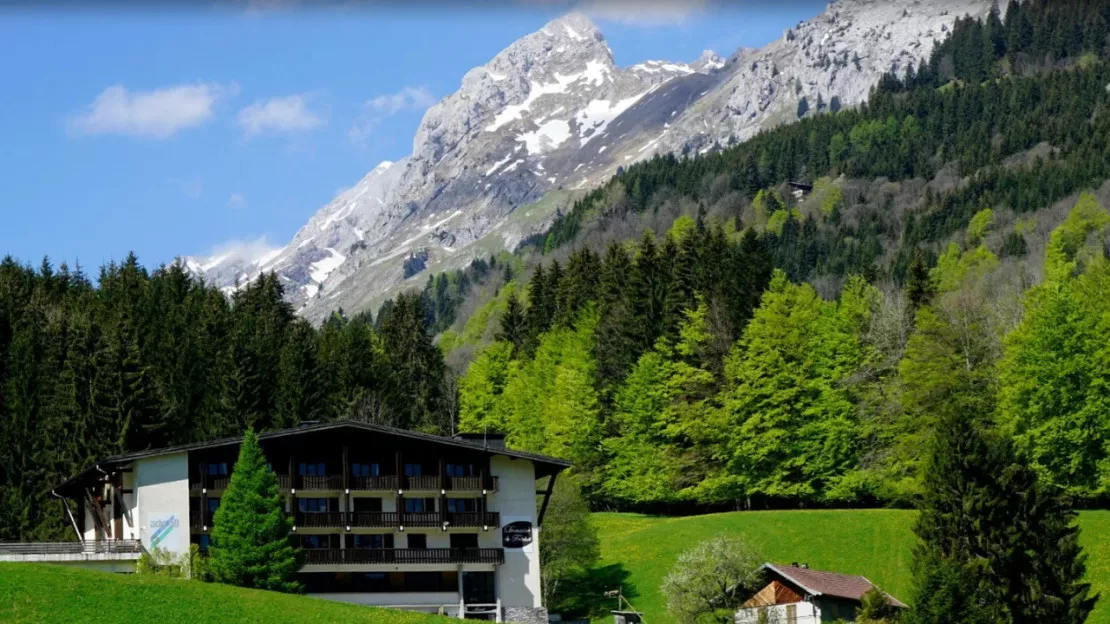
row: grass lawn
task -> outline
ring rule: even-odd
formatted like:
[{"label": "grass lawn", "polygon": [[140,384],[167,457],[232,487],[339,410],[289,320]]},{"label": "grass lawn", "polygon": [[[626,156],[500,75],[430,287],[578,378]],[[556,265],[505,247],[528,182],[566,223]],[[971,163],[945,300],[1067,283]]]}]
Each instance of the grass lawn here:
[{"label": "grass lawn", "polygon": [[206,583],[147,576],[123,575],[53,565],[20,563],[0,563],[0,623],[20,624],[56,622],[98,624],[197,624],[223,622],[404,624],[447,624],[448,618],[345,604],[313,598]]},{"label": "grass lawn", "polygon": [[[676,518],[613,513],[594,514],[601,541],[602,565],[596,576],[612,586],[596,588],[599,594],[624,579],[626,594],[651,624],[663,624],[673,622],[658,591],[663,579],[682,550],[699,541],[720,533],[742,533],[774,563],[806,562],[813,568],[862,575],[904,601],[909,601],[911,589],[911,552],[915,539],[911,529],[915,512],[900,510],[814,510],[728,513]],[[1092,511],[1080,513],[1081,541],[1088,555],[1088,575],[1095,590],[1104,595],[1088,622],[1092,624],[1110,624],[1110,511]],[[594,620],[598,622],[612,622],[609,617]]]}]

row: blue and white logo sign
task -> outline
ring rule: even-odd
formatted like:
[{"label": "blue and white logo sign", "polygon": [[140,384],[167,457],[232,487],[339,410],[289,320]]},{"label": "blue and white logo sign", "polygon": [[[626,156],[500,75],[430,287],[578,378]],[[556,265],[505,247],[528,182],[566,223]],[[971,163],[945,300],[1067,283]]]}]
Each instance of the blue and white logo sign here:
[{"label": "blue and white logo sign", "polygon": [[174,513],[152,514],[148,517],[147,533],[148,537],[148,547],[151,551],[157,548],[169,551],[180,551],[180,536],[182,535],[180,519]]}]

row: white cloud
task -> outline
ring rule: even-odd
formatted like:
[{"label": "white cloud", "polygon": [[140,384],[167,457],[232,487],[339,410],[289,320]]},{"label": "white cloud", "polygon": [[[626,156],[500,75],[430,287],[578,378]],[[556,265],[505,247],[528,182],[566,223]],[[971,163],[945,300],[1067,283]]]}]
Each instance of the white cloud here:
[{"label": "white cloud", "polygon": [[69,119],[69,131],[79,135],[119,134],[143,138],[162,139],[169,138],[181,130],[202,125],[213,117],[215,103],[227,94],[235,95],[239,87],[233,83],[228,86],[210,83],[180,85],[147,91],[130,91],[122,85],[108,87],[98,95],[85,111]]},{"label": "white cloud", "polygon": [[203,192],[203,182],[198,178],[190,178],[186,179],[176,178],[168,178],[168,182],[178,187],[185,196],[191,199],[196,199],[200,198]]},{"label": "white cloud", "polygon": [[427,88],[422,86],[418,87],[406,86],[396,93],[380,95],[366,102],[367,107],[386,116],[392,115],[405,110],[416,110],[428,108],[435,103],[435,99]]},{"label": "white cloud", "polygon": [[237,114],[236,121],[247,137],[269,132],[307,132],[325,124],[323,118],[308,107],[310,96],[306,94],[296,94],[291,96],[277,97],[257,101],[243,109]]},{"label": "white cloud", "polygon": [[254,239],[233,239],[215,246],[204,259],[203,269],[208,270],[218,264],[237,263],[255,263],[272,258],[283,247],[270,244],[266,236],[261,236]]},{"label": "white cloud", "polygon": [[574,9],[583,13],[594,19],[636,26],[652,27],[679,24],[690,18],[705,12],[709,4],[709,0],[584,0],[575,4]]},{"label": "white cloud", "polygon": [[247,204],[246,198],[244,194],[239,192],[235,192],[230,194],[227,201],[227,206],[231,208],[244,208]]},{"label": "white cloud", "polygon": [[348,132],[348,137],[352,142],[357,144],[362,143],[371,135],[375,127],[381,123],[385,118],[407,111],[417,111],[426,109],[436,103],[436,99],[426,87],[420,86],[406,86],[394,93],[380,95],[366,101],[363,106],[364,112],[357,118]]}]

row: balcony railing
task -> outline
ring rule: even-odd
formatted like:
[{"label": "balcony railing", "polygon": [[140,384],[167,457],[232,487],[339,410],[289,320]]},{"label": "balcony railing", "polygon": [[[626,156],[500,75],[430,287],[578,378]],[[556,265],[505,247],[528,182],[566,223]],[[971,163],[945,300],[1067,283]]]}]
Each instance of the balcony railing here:
[{"label": "balcony railing", "polygon": [[437,475],[426,475],[424,476],[413,476],[405,477],[405,489],[409,490],[426,491],[438,491],[442,489],[442,483],[441,478]]},{"label": "balcony railing", "polygon": [[396,491],[398,488],[398,481],[396,475],[387,475],[383,476],[358,476],[350,478],[349,485],[351,490],[360,491]]},{"label": "balcony railing", "polygon": [[[397,475],[383,475],[379,476],[351,476],[346,487],[353,491],[394,491],[398,490],[431,491],[477,492],[498,490],[498,477],[488,477],[489,488],[483,486],[484,478],[479,476],[449,477],[445,480],[437,475],[425,475],[398,479]],[[295,488],[300,491],[339,491],[344,489],[343,475],[297,475],[292,480],[288,474],[276,474],[280,491],[288,491]],[[198,493],[205,488],[209,490],[222,490],[227,488],[229,480],[227,476],[212,477],[207,475],[202,479],[190,479],[190,490],[194,493]]]},{"label": "balcony railing", "polygon": [[500,512],[447,512],[447,520],[450,527],[489,527],[494,528],[500,526]]},{"label": "balcony railing", "polygon": [[198,511],[190,511],[190,529],[196,529],[211,528],[213,524],[214,512],[202,513]]},{"label": "balcony railing", "polygon": [[0,555],[43,555],[66,554],[138,554],[144,551],[139,540],[109,540],[103,541],[69,542],[0,542]]},{"label": "balcony railing", "polygon": [[497,491],[498,487],[498,477],[490,477],[491,487],[487,488],[483,488],[483,477],[473,476],[465,477],[448,477],[448,490],[458,492],[463,491],[480,492],[484,489],[491,491]]},{"label": "balcony railing", "polygon": [[405,512],[401,520],[402,524],[407,527],[422,528],[436,528],[441,527],[442,521],[439,513],[431,512]]},{"label": "balcony railing", "polygon": [[351,526],[363,528],[390,528],[399,526],[399,514],[395,512],[376,512],[356,511],[351,513]]},{"label": "balcony railing", "polygon": [[201,479],[194,478],[190,480],[190,490],[194,492],[199,492],[203,489],[212,490],[222,490],[228,488],[229,476],[213,476],[205,475]]},{"label": "balcony railing", "polygon": [[504,563],[504,550],[500,548],[473,548],[387,549],[350,548],[346,549],[305,549],[305,565],[361,565],[384,564],[490,564],[496,565]]},{"label": "balcony railing", "polygon": [[296,526],[300,528],[336,528],[345,526],[344,512],[332,511],[327,512],[297,512],[295,519]]}]

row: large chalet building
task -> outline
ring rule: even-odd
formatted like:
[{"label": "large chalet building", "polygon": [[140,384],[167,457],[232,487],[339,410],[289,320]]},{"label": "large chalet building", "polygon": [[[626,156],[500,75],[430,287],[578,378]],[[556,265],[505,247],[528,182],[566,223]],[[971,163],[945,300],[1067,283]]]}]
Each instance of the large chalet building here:
[{"label": "large chalet building", "polygon": [[[556,476],[570,464],[558,459],[506,449],[502,439],[462,435],[449,438],[344,420],[268,432],[258,436],[295,524],[295,536],[306,557],[298,577],[310,595],[357,603],[413,609],[470,618],[527,623],[548,621],[541,601],[539,531]],[[184,554],[192,543],[206,551],[215,513],[229,480],[242,437],[110,457],[55,488],[86,553],[136,552],[126,545]]]}]

